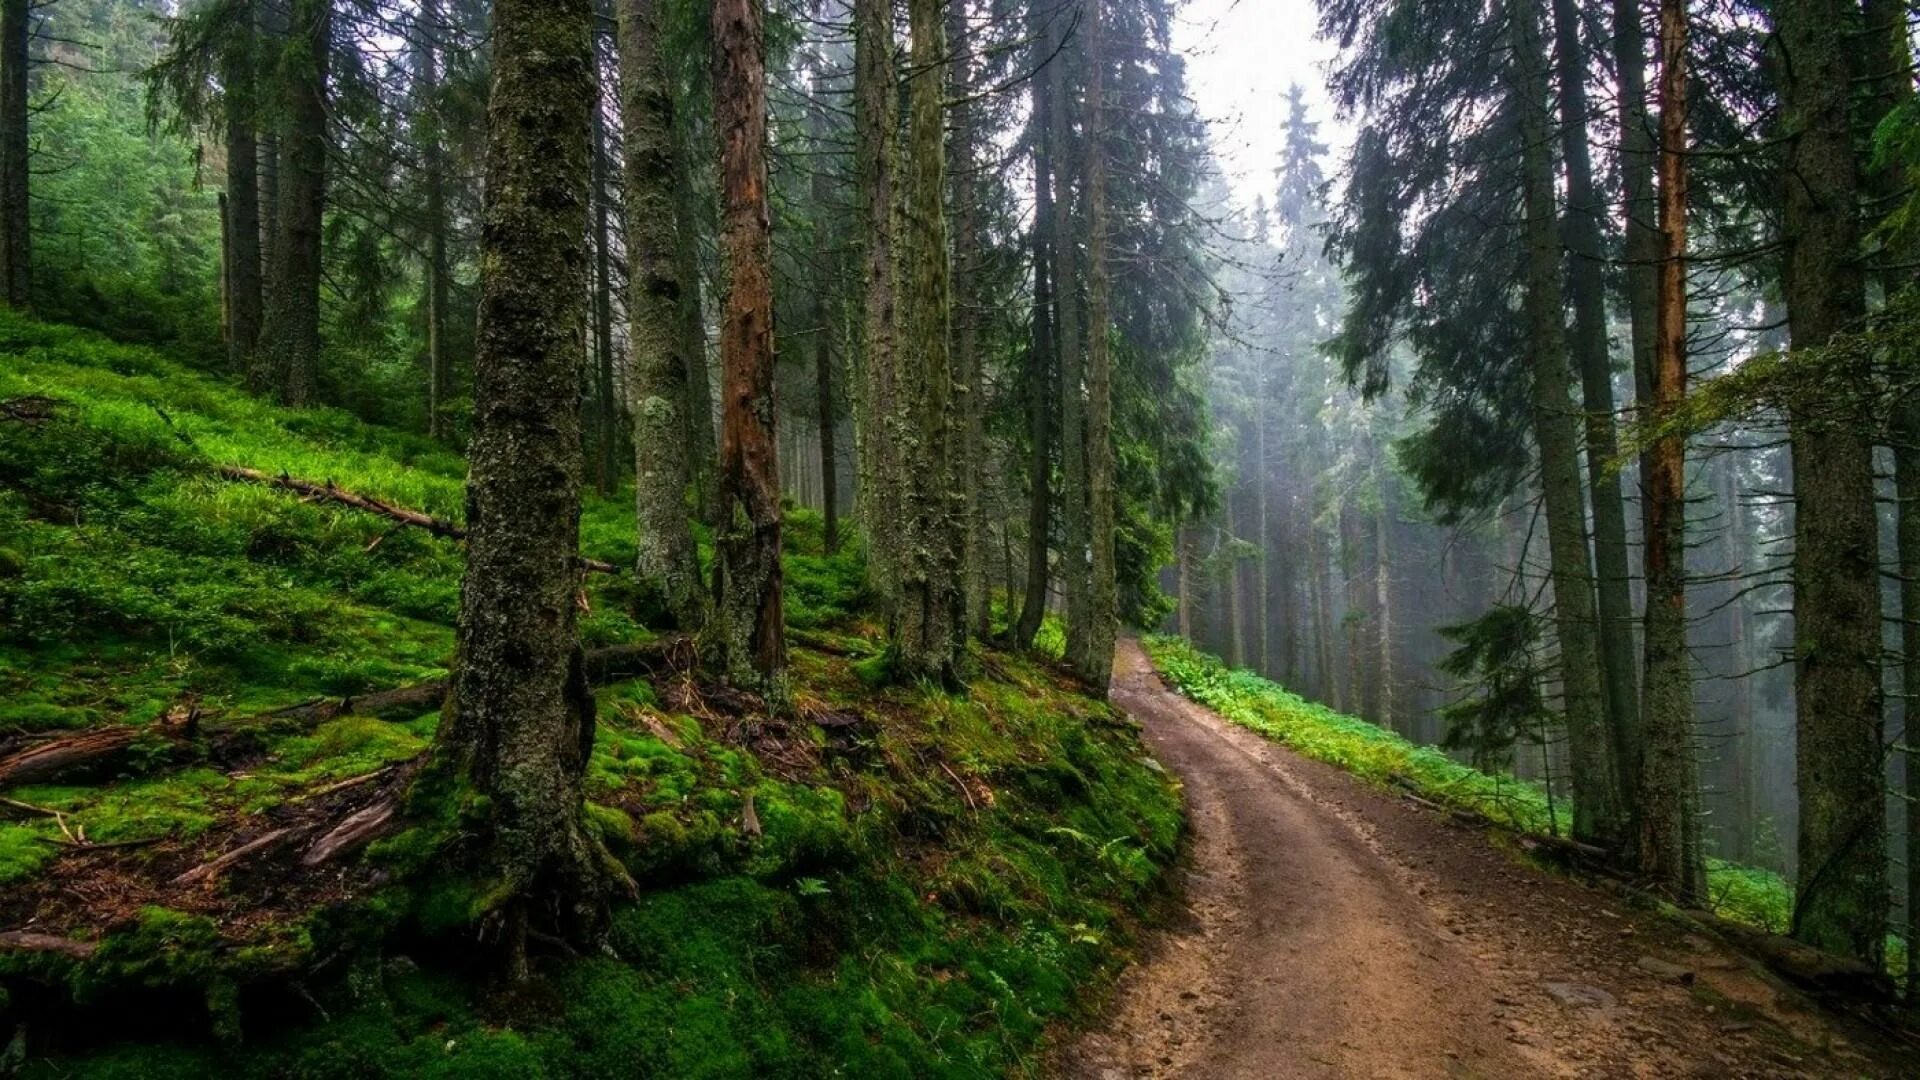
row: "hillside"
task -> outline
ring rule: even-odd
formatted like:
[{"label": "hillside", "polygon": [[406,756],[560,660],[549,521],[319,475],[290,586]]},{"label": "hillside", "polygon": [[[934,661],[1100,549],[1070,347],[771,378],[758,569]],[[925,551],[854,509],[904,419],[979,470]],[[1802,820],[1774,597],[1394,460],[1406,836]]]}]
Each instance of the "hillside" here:
[{"label": "hillside", "polygon": [[[630,1075],[639,1062],[663,1075],[981,1075],[1030,1059],[1057,1023],[1085,1016],[1166,874],[1183,830],[1175,787],[1146,756],[1133,726],[1044,662],[975,648],[966,694],[868,685],[879,630],[865,616],[858,555],[822,556],[818,519],[792,513],[785,562],[797,716],[765,723],[695,675],[685,646],[649,633],[653,604],[616,574],[587,573],[581,634],[596,657],[599,732],[588,771],[591,821],[641,889],[617,909],[606,955],[582,955],[557,940],[540,949],[534,984],[505,990],[482,974],[471,947],[475,884],[440,873],[434,854],[461,827],[431,791],[408,785],[435,732],[434,685],[449,661],[462,558],[459,541],[327,499],[222,474],[223,467],[303,480],[454,523],[461,517],[464,462],[435,444],[326,410],[280,411],[149,350],[0,313],[0,652],[0,826],[0,1067],[50,1075]],[[626,496],[587,503],[582,555],[625,567],[634,554],[632,508]]]}]

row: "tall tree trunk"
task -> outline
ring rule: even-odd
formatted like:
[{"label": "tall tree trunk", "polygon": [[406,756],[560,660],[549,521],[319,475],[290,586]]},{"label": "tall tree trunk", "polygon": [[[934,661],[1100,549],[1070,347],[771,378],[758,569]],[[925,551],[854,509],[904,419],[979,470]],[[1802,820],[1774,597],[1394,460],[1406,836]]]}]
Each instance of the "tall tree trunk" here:
[{"label": "tall tree trunk", "polygon": [[660,0],[618,0],[617,16],[623,138],[631,396],[634,452],[638,576],[658,588],[669,612],[682,630],[697,631],[707,622],[708,600],[702,585],[688,502],[692,480],[690,458],[701,450],[686,439],[689,411],[699,406],[690,391],[688,343],[682,324],[681,232],[690,226],[679,215],[675,197],[677,143],[670,86],[659,47],[662,38]]},{"label": "tall tree trunk", "polygon": [[855,89],[856,161],[859,172],[859,204],[862,210],[863,371],[861,459],[861,517],[868,539],[868,582],[874,593],[886,600],[893,596],[898,564],[904,556],[899,436],[895,429],[897,357],[893,200],[896,130],[896,64],[892,0],[855,0]]},{"label": "tall tree trunk", "polygon": [[1394,683],[1390,532],[1393,520],[1393,510],[1387,486],[1389,479],[1380,462],[1377,442],[1372,449],[1374,480],[1379,492],[1380,509],[1375,524],[1375,575],[1376,643],[1377,655],[1376,674],[1380,724],[1398,731]]},{"label": "tall tree trunk", "polygon": [[279,141],[277,236],[271,246],[272,256],[253,381],[256,389],[294,407],[307,405],[314,391],[320,348],[319,306],[328,148],[326,84],[331,40],[331,0],[291,0],[290,22],[282,51],[283,133]]},{"label": "tall tree trunk", "polygon": [[1561,308],[1560,240],[1557,234],[1547,81],[1536,8],[1517,0],[1508,5],[1513,55],[1514,87],[1522,128],[1523,177],[1528,253],[1524,304],[1532,381],[1533,427],[1541,471],[1574,796],[1574,837],[1617,849],[1625,836],[1615,766],[1610,750],[1596,636],[1594,588],[1580,475],[1578,430],[1571,400],[1571,380]]},{"label": "tall tree trunk", "polygon": [[1103,695],[1110,681],[1119,620],[1115,558],[1116,508],[1115,468],[1112,429],[1112,362],[1110,344],[1108,241],[1105,63],[1103,0],[1087,0],[1086,51],[1087,64],[1086,127],[1088,222],[1088,321],[1086,438],[1090,527],[1090,589],[1089,622],[1083,678]]},{"label": "tall tree trunk", "polygon": [[1311,569],[1308,581],[1314,629],[1313,661],[1317,697],[1339,711],[1345,705],[1333,675],[1333,632],[1329,596],[1330,589],[1328,556],[1324,548],[1320,531],[1316,525],[1310,528],[1308,548]]},{"label": "tall tree trunk", "polygon": [[942,82],[930,76],[946,58],[945,29],[938,0],[909,0],[912,66],[924,76],[910,81],[904,248],[908,269],[899,399],[905,481],[902,491],[908,526],[904,556],[895,567],[898,599],[891,613],[889,634],[896,668],[908,678],[953,682],[960,634],[960,562],[965,503],[952,472],[961,425],[952,414],[950,271],[945,210],[946,192]]},{"label": "tall tree trunk", "polygon": [[434,35],[441,31],[441,0],[422,0],[421,20],[429,29],[421,46],[420,68],[422,81],[419,108],[427,225],[427,286],[428,431],[431,438],[442,439],[451,435],[449,409],[453,391],[452,361],[446,338],[450,288],[448,242],[450,227],[446,205],[446,154],[440,112],[440,49]]},{"label": "tall tree trunk", "polygon": [[986,512],[986,462],[984,379],[977,341],[981,315],[977,287],[980,244],[976,112],[970,98],[974,91],[972,70],[975,60],[966,0],[947,0],[947,21],[951,134],[948,140],[947,180],[951,189],[954,223],[952,266],[953,306],[952,347],[953,378],[960,395],[960,432],[954,476],[964,502],[960,564],[964,618],[960,629],[984,641],[990,636],[990,603],[985,552],[990,536]]},{"label": "tall tree trunk", "polygon": [[[835,381],[833,373],[833,328],[836,303],[829,288],[817,286],[811,293],[814,340],[814,360],[821,501],[824,521],[823,544],[826,554],[834,554],[839,548],[839,503],[837,487]],[[821,267],[821,279],[836,282],[844,280],[836,230],[826,217],[833,196],[831,178],[824,162],[813,167],[810,194],[815,213],[822,216],[815,233],[815,258],[832,263],[830,272]],[[808,121],[816,154],[828,153],[827,113],[820,100],[810,101]]]},{"label": "tall tree trunk", "polygon": [[31,0],[0,0],[0,300],[12,308],[26,309],[31,299],[31,266],[29,149],[29,46],[31,35]]},{"label": "tall tree trunk", "polygon": [[1048,21],[1052,57],[1044,71],[1050,83],[1050,141],[1053,156],[1055,217],[1053,286],[1056,299],[1056,331],[1059,339],[1061,483],[1059,502],[1064,531],[1058,571],[1064,596],[1067,640],[1066,659],[1075,672],[1085,672],[1090,662],[1092,587],[1089,553],[1092,523],[1088,479],[1087,403],[1085,381],[1087,357],[1083,351],[1076,235],[1073,217],[1072,89],[1068,79],[1067,25],[1074,20],[1062,11]]},{"label": "tall tree trunk", "polygon": [[1274,556],[1269,509],[1271,483],[1268,440],[1269,406],[1265,364],[1255,357],[1255,425],[1253,482],[1255,502],[1255,524],[1257,555],[1255,596],[1257,625],[1256,639],[1258,651],[1257,669],[1264,677],[1277,678],[1278,667],[1273,661],[1271,566]]},{"label": "tall tree trunk", "polygon": [[[1705,894],[1704,864],[1699,850],[1697,816],[1698,769],[1693,746],[1693,691],[1687,642],[1685,511],[1685,438],[1676,434],[1657,439],[1649,457],[1652,468],[1644,479],[1647,523],[1645,644],[1647,709],[1645,717],[1638,862],[1646,878],[1684,907],[1696,905]],[[1686,62],[1688,30],[1685,0],[1661,0],[1659,223],[1663,243],[1658,278],[1656,354],[1652,405],[1655,417],[1669,417],[1684,399],[1687,376],[1686,216],[1688,204]]]},{"label": "tall tree trunk", "polygon": [[1233,509],[1234,501],[1229,496],[1225,510],[1227,521],[1219,530],[1220,537],[1215,549],[1225,549],[1226,555],[1219,576],[1218,586],[1224,601],[1226,628],[1226,662],[1229,667],[1243,666],[1245,656],[1243,623],[1240,605],[1241,590],[1239,586],[1240,560],[1234,553],[1236,534],[1236,523]]},{"label": "tall tree trunk", "polygon": [[712,9],[715,122],[720,141],[722,247],[727,271],[720,336],[723,395],[720,483],[722,514],[717,540],[716,577],[720,647],[726,677],[737,686],[756,690],[781,707],[787,701],[786,652],[782,609],[781,508],[775,434],[772,270],[766,153],[767,111],[763,13],[760,0],[715,0]]},{"label": "tall tree trunk", "polygon": [[1184,523],[1176,526],[1177,590],[1177,626],[1179,637],[1191,644],[1198,644],[1193,637],[1192,610],[1193,606],[1192,583],[1192,528]]},{"label": "tall tree trunk", "polygon": [[586,827],[583,779],[594,736],[594,705],[576,629],[581,452],[578,388],[584,357],[589,149],[587,108],[595,85],[588,40],[591,16],[588,0],[498,0],[492,13],[493,79],[489,111],[476,360],[476,398],[467,495],[467,553],[454,672],[438,752],[486,801],[484,862],[513,977],[526,976],[525,939],[530,916],[551,914],[573,937],[592,933],[603,923],[612,862]]},{"label": "tall tree trunk", "polygon": [[1033,269],[1034,283],[1032,333],[1025,387],[1030,438],[1027,572],[1022,610],[1013,632],[1014,647],[1030,648],[1045,616],[1049,590],[1049,544],[1052,527],[1051,482],[1052,420],[1057,393],[1055,370],[1059,344],[1054,315],[1056,300],[1052,274],[1056,218],[1052,192],[1052,80],[1047,77],[1034,80],[1032,133],[1035,199],[1033,234]]},{"label": "tall tree trunk", "polygon": [[608,160],[605,125],[605,102],[597,81],[592,116],[592,180],[594,249],[593,256],[593,313],[595,420],[595,483],[600,496],[610,496],[615,482],[620,412],[614,397],[612,329],[612,292],[610,210],[607,182]]},{"label": "tall tree trunk", "polygon": [[247,0],[236,8],[233,38],[223,58],[225,148],[226,152],[225,252],[229,370],[242,375],[252,369],[252,354],[260,333],[263,300],[262,289],[257,164],[256,113],[254,95],[256,60],[253,4]]},{"label": "tall tree trunk", "polygon": [[1594,560],[1600,622],[1598,640],[1610,744],[1618,770],[1621,803],[1630,819],[1637,807],[1639,706],[1634,650],[1632,585],[1625,515],[1618,471],[1611,464],[1619,456],[1602,269],[1601,221],[1606,205],[1594,182],[1588,139],[1589,107],[1585,82],[1589,56],[1581,40],[1577,0],[1553,0],[1559,90],[1562,154],[1567,186],[1567,206],[1562,222],[1563,241],[1569,254],[1567,277],[1573,303],[1571,353],[1579,375],[1586,418],[1586,460],[1592,508]]},{"label": "tall tree trunk", "polygon": [[711,525],[719,523],[718,456],[714,394],[707,345],[702,268],[699,243],[701,215],[693,189],[689,145],[678,125],[670,130],[673,183],[673,207],[677,223],[675,255],[679,285],[679,346],[686,365],[686,390],[683,412],[694,503],[702,520]]},{"label": "tall tree trunk", "polygon": [[[1886,907],[1884,801],[1882,795],[1881,607],[1871,445],[1858,420],[1805,405],[1788,409],[1797,528],[1793,567],[1799,820],[1794,938],[1831,952],[1879,963]],[[1858,262],[1860,182],[1851,131],[1854,42],[1858,8],[1840,0],[1783,0],[1775,5],[1776,37],[1790,62],[1780,65],[1787,154],[1785,216],[1785,289],[1791,345],[1797,349],[1822,345],[1865,313],[1864,277]]]}]

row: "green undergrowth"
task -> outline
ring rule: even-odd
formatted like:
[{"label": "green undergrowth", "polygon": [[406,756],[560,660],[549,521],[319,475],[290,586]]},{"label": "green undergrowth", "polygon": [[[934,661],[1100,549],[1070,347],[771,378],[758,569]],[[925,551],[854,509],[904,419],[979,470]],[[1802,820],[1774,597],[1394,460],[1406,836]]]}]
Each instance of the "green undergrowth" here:
[{"label": "green undergrowth", "polygon": [[[1231,668],[1176,636],[1155,636],[1144,643],[1156,666],[1182,693],[1236,723],[1319,761],[1330,763],[1376,783],[1406,786],[1430,801],[1480,815],[1518,833],[1565,836],[1570,824],[1570,809],[1562,802],[1550,808],[1546,791],[1540,784],[1480,770],[1452,759],[1436,748],[1415,744],[1386,729],[1310,701],[1244,669]],[[1773,933],[1787,933],[1792,911],[1792,887],[1778,873],[1710,858],[1708,865],[1708,906],[1716,915]],[[1894,935],[1888,935],[1894,971],[1904,970],[1904,951]]]},{"label": "green undergrowth", "polygon": [[[600,728],[587,774],[590,823],[641,886],[637,899],[616,905],[605,950],[541,950],[530,986],[506,988],[475,962],[476,885],[447,873],[441,841],[462,827],[455,801],[417,792],[421,820],[316,881],[290,876],[294,852],[262,857],[202,891],[167,892],[107,924],[65,930],[99,945],[89,959],[0,951],[0,1047],[21,1036],[3,1065],[46,1076],[983,1076],[1021,1070],[1060,1023],[1085,1014],[1165,880],[1183,828],[1176,788],[1148,758],[1133,727],[1038,659],[976,652],[965,692],[867,684],[860,669],[878,656],[857,545],[826,556],[818,516],[794,510],[786,524],[786,591],[798,717],[761,735],[641,679],[598,690]],[[323,694],[351,694],[445,673],[462,563],[458,545],[362,513],[215,476],[221,464],[284,472],[458,520],[465,463],[438,445],[331,412],[274,409],[150,351],[0,313],[0,400],[40,394],[59,403],[45,424],[0,424],[0,742],[112,725],[153,728],[105,774],[7,790],[6,797],[59,815],[0,813],[0,889],[23,895],[51,880],[69,833],[116,848],[109,877],[78,883],[107,895],[224,851],[258,818],[291,814],[342,782],[415,759],[430,745],[437,719],[338,718],[312,731],[263,736],[243,768],[183,755],[155,726],[185,708],[227,720]],[[652,601],[618,578],[590,574],[583,634],[591,645],[646,640]],[[633,557],[631,496],[587,499],[582,551],[623,565]]]}]

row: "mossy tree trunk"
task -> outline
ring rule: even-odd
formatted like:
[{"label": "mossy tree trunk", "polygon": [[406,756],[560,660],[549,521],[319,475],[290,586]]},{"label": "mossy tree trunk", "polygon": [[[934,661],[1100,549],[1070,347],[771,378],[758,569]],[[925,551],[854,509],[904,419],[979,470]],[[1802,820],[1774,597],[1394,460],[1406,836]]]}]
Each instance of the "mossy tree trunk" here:
[{"label": "mossy tree trunk", "polygon": [[[1827,951],[1879,963],[1887,902],[1882,766],[1881,609],[1872,454],[1867,429],[1854,418],[1789,407],[1789,430],[1797,528],[1793,573],[1796,668],[1797,772],[1799,816],[1793,937]],[[1859,171],[1851,129],[1858,6],[1838,0],[1783,0],[1774,6],[1776,38],[1787,62],[1779,64],[1785,138],[1785,291],[1792,348],[1821,346],[1865,314],[1864,274],[1859,262]]]},{"label": "mossy tree trunk", "polygon": [[1596,636],[1594,588],[1580,475],[1579,442],[1561,306],[1560,240],[1557,227],[1547,81],[1537,7],[1522,0],[1508,4],[1513,81],[1522,130],[1523,190],[1528,254],[1524,301],[1532,385],[1533,429],[1540,467],[1574,795],[1576,838],[1618,850],[1624,835],[1615,764],[1610,750]]},{"label": "mossy tree trunk", "polygon": [[674,194],[676,152],[672,95],[659,45],[661,40],[660,0],[619,0],[617,15],[624,144],[624,192],[629,283],[628,308],[639,577],[654,584],[680,629],[698,632],[706,623],[708,601],[701,580],[688,503],[692,479],[691,455],[701,452],[697,442],[689,447],[690,411],[704,403],[694,401],[689,376],[688,340],[682,325],[681,232],[690,226],[680,218]]},{"label": "mossy tree trunk", "polygon": [[[1115,469],[1112,428],[1112,364],[1109,295],[1105,73],[1102,0],[1088,0],[1085,31],[1087,64],[1086,125],[1088,228],[1088,315],[1086,455],[1089,527],[1088,625],[1079,672],[1083,678],[1103,695],[1110,681],[1118,626],[1117,574],[1115,560],[1116,504]],[[1254,599],[1256,617],[1263,611],[1265,597]]]},{"label": "mossy tree trunk", "polygon": [[[840,502],[838,489],[836,379],[834,373],[834,325],[838,303],[833,292],[823,283],[844,281],[844,266],[840,259],[836,223],[829,215],[834,195],[831,174],[824,164],[814,167],[810,183],[810,198],[816,214],[814,248],[823,284],[811,291],[814,375],[823,527],[823,552],[832,556],[840,547]],[[809,102],[808,127],[815,154],[829,154],[827,111],[817,98]]]},{"label": "mossy tree trunk", "polygon": [[592,141],[591,186],[593,204],[592,225],[593,244],[592,311],[594,422],[593,438],[595,487],[602,497],[610,495],[616,482],[621,408],[615,397],[612,326],[611,209],[607,176],[610,166],[606,135],[605,101],[597,82],[591,118]]},{"label": "mossy tree trunk", "polygon": [[514,976],[525,975],[524,937],[530,917],[551,914],[570,937],[590,934],[601,925],[612,869],[585,824],[582,780],[594,738],[594,707],[575,624],[580,571],[577,559],[582,461],[580,388],[587,317],[589,115],[594,92],[589,0],[498,0],[492,15],[493,79],[489,103],[476,359],[475,408],[467,496],[468,557],[457,634],[457,657],[438,749],[488,805],[483,860]]},{"label": "mossy tree trunk", "polygon": [[860,517],[868,539],[868,583],[886,605],[893,595],[895,571],[904,547],[897,437],[893,419],[897,410],[896,299],[893,233],[893,181],[896,135],[896,62],[891,0],[855,0],[855,64],[854,97],[862,262],[862,384],[859,405]]},{"label": "mossy tree trunk", "polygon": [[294,407],[307,405],[315,389],[320,349],[320,298],[328,146],[326,85],[331,43],[331,0],[291,0],[289,26],[281,45],[281,131],[276,185],[278,204],[274,218],[278,233],[272,245],[262,327],[251,381],[255,390]]},{"label": "mossy tree trunk", "polygon": [[[1697,816],[1698,769],[1693,744],[1694,703],[1690,655],[1687,648],[1685,509],[1685,438],[1676,434],[1659,438],[1648,457],[1651,469],[1643,481],[1647,520],[1645,648],[1647,701],[1639,813],[1639,865],[1648,880],[1684,907],[1699,904],[1706,890]],[[1687,376],[1686,226],[1688,171],[1685,153],[1687,16],[1684,0],[1661,0],[1659,222],[1662,244],[1658,278],[1656,340],[1652,407],[1656,418],[1670,415],[1684,400]]]},{"label": "mossy tree trunk", "polygon": [[984,386],[978,329],[983,314],[977,285],[981,252],[976,108],[970,98],[974,94],[972,29],[965,0],[947,0],[948,95],[951,100],[947,179],[951,189],[954,220],[952,263],[952,368],[959,401],[960,434],[953,473],[963,504],[960,564],[963,617],[959,629],[984,641],[991,635],[986,551],[989,543],[986,480],[998,474],[987,468]]},{"label": "mossy tree trunk", "polygon": [[955,475],[954,459],[963,422],[954,413],[951,345],[951,280],[946,213],[944,82],[932,76],[948,58],[941,0],[908,0],[912,68],[923,74],[909,83],[908,151],[903,221],[907,276],[898,364],[896,429],[901,433],[902,509],[907,525],[903,554],[894,567],[894,602],[889,605],[889,638],[896,670],[903,678],[954,682],[961,629],[961,555],[965,502]]},{"label": "mossy tree trunk", "polygon": [[763,694],[775,707],[783,707],[787,696],[782,594],[780,490],[775,436],[773,303],[766,139],[767,110],[763,12],[760,0],[716,0],[711,11],[715,123],[720,142],[721,244],[726,270],[721,327],[722,417],[719,483],[721,518],[716,539],[716,639],[725,676],[734,685]]},{"label": "mossy tree trunk", "polygon": [[1609,741],[1619,768],[1620,799],[1630,815],[1637,804],[1639,700],[1634,650],[1632,585],[1624,505],[1618,471],[1611,464],[1619,455],[1606,319],[1601,220],[1606,205],[1595,184],[1588,139],[1589,105],[1586,89],[1588,51],[1582,43],[1577,0],[1553,0],[1562,157],[1568,197],[1562,228],[1573,314],[1571,347],[1585,411],[1586,463],[1591,505],[1599,623],[1598,638]]},{"label": "mossy tree trunk", "polygon": [[0,0],[0,301],[20,310],[29,306],[31,290],[29,143],[29,57],[31,0]]},{"label": "mossy tree trunk", "polygon": [[225,280],[227,293],[229,370],[240,375],[250,371],[261,326],[263,301],[257,161],[256,112],[253,99],[255,80],[255,16],[251,0],[243,0],[234,7],[232,37],[222,58],[222,71],[226,161]]}]

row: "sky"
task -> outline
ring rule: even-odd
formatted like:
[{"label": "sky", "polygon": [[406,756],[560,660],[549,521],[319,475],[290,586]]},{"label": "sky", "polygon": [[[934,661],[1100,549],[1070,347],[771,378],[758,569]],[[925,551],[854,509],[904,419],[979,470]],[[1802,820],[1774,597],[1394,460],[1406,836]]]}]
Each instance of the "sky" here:
[{"label": "sky", "polygon": [[[1208,121],[1215,152],[1239,202],[1249,206],[1257,195],[1270,195],[1282,145],[1281,128],[1286,90],[1294,81],[1304,86],[1313,117],[1321,122],[1321,137],[1338,157],[1351,144],[1351,131],[1337,122],[1324,85],[1326,65],[1337,49],[1316,37],[1317,14],[1313,0],[1188,0],[1174,26],[1174,47],[1187,58],[1188,84],[1202,115]],[[1329,176],[1336,171],[1334,162],[1327,163]]]}]

